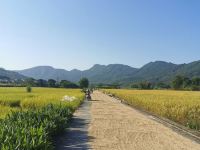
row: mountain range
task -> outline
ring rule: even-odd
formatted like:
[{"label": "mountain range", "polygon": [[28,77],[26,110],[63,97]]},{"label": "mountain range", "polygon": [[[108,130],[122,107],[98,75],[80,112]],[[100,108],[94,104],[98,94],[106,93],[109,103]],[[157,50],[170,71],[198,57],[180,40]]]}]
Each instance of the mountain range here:
[{"label": "mountain range", "polygon": [[200,61],[195,61],[191,63],[185,64],[180,64],[180,65],[162,61],[154,61],[156,62],[151,62],[147,64],[140,68],[135,68],[125,65],[119,64],[101,65],[97,64],[87,70],[81,71],[76,69],[69,71],[62,69],[56,69],[50,66],[40,66],[27,69],[18,71],[8,71],[0,68],[0,76],[7,76],[12,79],[19,79],[27,77],[32,77],[36,79],[43,79],[68,80],[74,82],[78,82],[81,77],[87,77],[91,83],[102,83],[107,84],[118,83],[123,85],[127,85],[130,83],[142,81],[146,80],[152,82],[170,82],[177,75],[182,75],[190,77],[196,77],[196,76],[200,77]]},{"label": "mountain range", "polygon": [[0,79],[6,79],[10,80],[11,78],[11,80],[22,79],[27,78],[25,76],[17,72],[13,71],[6,70],[2,68],[0,68]]},{"label": "mountain range", "polygon": [[35,78],[36,79],[43,79],[48,80],[46,79],[64,80],[62,79],[68,80],[74,82],[78,82],[82,77],[86,77],[93,83],[111,83],[118,82],[122,81],[131,76],[138,70],[136,69],[126,65],[118,64],[114,64],[106,65],[108,66],[96,64],[91,68],[87,70],[81,71],[76,69],[69,71],[61,69],[56,69],[50,66],[40,66],[32,68],[19,71],[17,72],[19,73],[26,76]]}]

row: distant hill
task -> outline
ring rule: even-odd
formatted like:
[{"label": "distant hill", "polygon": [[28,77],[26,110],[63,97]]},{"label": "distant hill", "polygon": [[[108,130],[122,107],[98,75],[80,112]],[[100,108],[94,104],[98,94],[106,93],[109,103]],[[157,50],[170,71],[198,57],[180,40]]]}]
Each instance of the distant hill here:
[{"label": "distant hill", "polygon": [[96,83],[115,83],[120,82],[133,75],[137,72],[138,69],[130,67],[130,66],[119,64],[111,64],[106,66],[104,65],[97,65],[99,64],[95,65],[90,69],[82,72],[84,77],[85,76],[88,77],[91,82]]},{"label": "distant hill", "polygon": [[77,82],[79,81],[81,77],[87,77],[93,83],[110,83],[117,82],[124,79],[125,78],[129,77],[137,71],[137,69],[130,67],[126,65],[117,64],[113,64],[105,66],[106,65],[100,65],[96,64],[91,68],[87,70],[83,71],[77,70],[76,69],[69,71],[62,69],[56,69],[52,67],[48,66],[40,66],[28,69],[22,70],[23,71],[18,71],[19,73],[29,77],[32,77],[36,79],[43,79],[48,80],[46,79],[64,80],[62,79],[68,80],[73,82]]},{"label": "distant hill", "polygon": [[145,80],[153,82],[166,82],[172,80],[177,71],[180,67],[180,66],[175,64],[161,61],[157,61],[155,62],[151,62],[145,65],[137,71],[137,73],[133,75],[130,79],[131,80],[136,82],[139,81]]},{"label": "distant hill", "polygon": [[26,77],[25,76],[13,71],[9,71],[2,68],[0,68],[0,79],[6,79],[7,80],[12,79],[10,80],[19,79],[25,79]]},{"label": "distant hill", "polygon": [[63,79],[67,79],[71,80],[74,78],[72,77],[71,79],[71,75],[68,73],[71,71],[67,71],[63,69],[56,69],[50,66],[37,66],[39,67],[34,67],[29,69],[21,70],[23,71],[18,71],[18,73],[22,74],[29,77],[32,77],[36,79],[46,79],[44,80],[53,79],[57,80]]},{"label": "distant hill", "polygon": [[167,62],[161,61],[157,61],[155,62],[151,62],[147,64],[140,68],[135,68],[125,65],[119,64],[101,65],[97,64],[95,65],[91,68],[87,70],[82,71],[74,69],[74,70],[69,71],[62,69],[56,69],[50,66],[41,66],[23,70],[19,71],[18,72],[18,73],[31,77],[38,79],[46,79],[46,80],[51,78],[56,80],[60,80],[65,79],[73,82],[77,82],[79,81],[81,77],[86,77],[93,83],[108,83],[106,84],[114,83],[127,84],[133,82],[137,82],[147,80],[147,81],[156,82],[169,82],[177,75],[184,75],[190,77],[199,76],[200,78],[200,61],[196,61],[188,64],[181,64],[179,65]]},{"label": "distant hill", "polygon": [[180,65],[179,69],[177,70],[176,74],[180,74],[191,77],[196,76],[200,77],[200,61],[196,61],[188,64],[184,64]]}]

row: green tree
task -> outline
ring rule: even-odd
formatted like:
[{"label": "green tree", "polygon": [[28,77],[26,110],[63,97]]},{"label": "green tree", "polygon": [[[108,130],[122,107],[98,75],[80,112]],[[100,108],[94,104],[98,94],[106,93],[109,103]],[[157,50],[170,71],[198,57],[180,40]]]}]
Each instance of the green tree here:
[{"label": "green tree", "polygon": [[87,78],[83,78],[79,81],[80,87],[81,88],[88,88],[89,84],[89,80]]},{"label": "green tree", "polygon": [[173,88],[177,90],[183,88],[183,85],[184,77],[179,75],[175,77],[175,78],[172,82],[172,84]]},{"label": "green tree", "polygon": [[33,78],[28,78],[25,80],[25,84],[28,86],[36,86],[36,80]]},{"label": "green tree", "polygon": [[199,86],[200,86],[200,78],[198,77],[194,77],[192,80],[192,85]]},{"label": "green tree", "polygon": [[42,87],[46,87],[47,85],[47,81],[42,79],[38,79],[37,82],[37,86]]},{"label": "green tree", "polygon": [[162,82],[158,82],[155,86],[155,88],[160,89],[169,89],[170,87],[171,86],[166,83]]},{"label": "green tree", "polygon": [[138,83],[133,83],[132,85],[131,83],[131,88],[138,89],[136,88],[140,88],[139,87]]},{"label": "green tree", "polygon": [[142,89],[152,89],[152,84],[151,83],[147,81],[144,81],[139,83],[139,88]]},{"label": "green tree", "polygon": [[76,84],[66,80],[61,80],[60,85],[60,87],[65,88],[78,88],[78,84],[77,86]]},{"label": "green tree", "polygon": [[31,93],[32,91],[32,87],[31,86],[27,86],[26,89],[27,93]]},{"label": "green tree", "polygon": [[56,81],[53,79],[49,79],[48,82],[48,86],[51,87],[56,87]]},{"label": "green tree", "polygon": [[200,90],[200,86],[194,85],[192,85],[191,88],[192,91],[199,91]]},{"label": "green tree", "polygon": [[189,87],[191,86],[192,82],[190,79],[191,78],[185,77],[183,79],[183,86],[184,88]]},{"label": "green tree", "polygon": [[194,91],[199,91],[200,89],[200,78],[198,77],[194,77],[192,80],[192,85],[191,89]]}]

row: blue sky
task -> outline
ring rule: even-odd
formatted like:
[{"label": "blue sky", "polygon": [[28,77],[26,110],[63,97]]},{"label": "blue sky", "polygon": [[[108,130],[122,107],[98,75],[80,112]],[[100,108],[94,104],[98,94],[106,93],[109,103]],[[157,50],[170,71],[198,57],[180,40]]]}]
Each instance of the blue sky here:
[{"label": "blue sky", "polygon": [[200,0],[28,0],[5,0],[0,2],[0,66],[9,69],[21,69],[41,65],[50,65],[59,68],[64,68],[68,70],[75,68],[83,70],[88,68],[95,64],[111,64],[115,63],[126,64],[135,67],[139,67],[151,61],[160,60],[176,63],[186,63],[200,59]]}]

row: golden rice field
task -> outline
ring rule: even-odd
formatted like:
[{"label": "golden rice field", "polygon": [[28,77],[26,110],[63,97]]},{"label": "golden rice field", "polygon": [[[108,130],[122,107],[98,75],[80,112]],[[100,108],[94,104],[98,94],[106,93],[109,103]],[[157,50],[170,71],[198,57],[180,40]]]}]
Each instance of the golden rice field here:
[{"label": "golden rice field", "polygon": [[110,93],[119,98],[124,100],[130,104],[131,105],[154,113],[158,115],[169,119],[179,123],[183,125],[200,131],[200,92],[188,91],[183,91],[161,90],[134,90],[114,89],[105,89],[104,92]]},{"label": "golden rice field", "polygon": [[[82,93],[80,89],[68,89],[48,88],[33,88],[31,93],[26,93],[26,88],[21,87],[19,88],[0,88],[0,118],[4,118],[6,115],[12,111],[16,111],[21,109],[25,110],[30,109],[35,109],[40,108],[50,103],[58,105],[75,105],[75,103],[79,103],[83,100],[84,94],[85,93]],[[75,99],[73,102],[65,101],[62,100],[65,95],[66,97],[66,95],[75,97]]]}]

